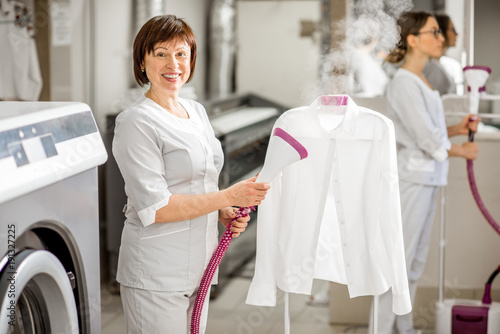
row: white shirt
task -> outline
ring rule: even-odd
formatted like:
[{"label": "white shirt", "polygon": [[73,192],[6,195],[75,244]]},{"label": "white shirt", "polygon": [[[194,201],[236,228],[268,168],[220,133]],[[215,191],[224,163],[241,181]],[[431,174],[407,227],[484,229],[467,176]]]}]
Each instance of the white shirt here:
[{"label": "white shirt", "polygon": [[247,299],[247,304],[270,306],[276,305],[276,287],[286,292],[310,294],[313,278],[317,278],[347,284],[351,298],[363,295],[380,295],[392,287],[394,313],[407,314],[411,309],[404,254],[394,133],[392,122],[382,115],[368,109],[359,107],[346,95],[347,106],[321,105],[319,98],[309,107],[296,108],[285,112],[274,125],[283,129],[305,146],[309,154],[307,158],[289,166],[271,181],[271,188],[258,210],[256,273],[251,284]]},{"label": "white shirt", "polygon": [[180,98],[179,101],[189,114],[189,119],[178,118],[164,109],[153,101],[142,96],[135,104],[119,114],[116,120],[115,136],[113,143],[113,153],[125,181],[125,191],[127,195],[126,219],[123,231],[118,264],[117,281],[127,286],[162,291],[181,291],[195,288],[199,283],[203,273],[217,244],[218,233],[217,229],[218,213],[216,212],[186,221],[153,224],[157,210],[167,205],[172,194],[201,194],[218,190],[218,178],[223,162],[223,155],[220,143],[215,136],[203,106],[195,101]]},{"label": "white shirt", "polygon": [[394,122],[397,144],[399,177],[409,182],[426,185],[435,186],[446,185],[448,169],[448,150],[452,147],[448,137],[442,102],[438,91],[430,89],[418,76],[400,67],[389,84],[387,90],[387,116]]},{"label": "white shirt", "polygon": [[0,45],[2,46],[0,50],[1,57],[0,68],[0,100],[19,100],[34,101],[38,100],[42,87],[42,80],[37,53],[35,41],[33,37],[34,29],[30,30],[22,23],[15,23],[16,19],[16,14],[16,9],[21,10],[27,6],[23,3],[16,1],[0,0]]}]

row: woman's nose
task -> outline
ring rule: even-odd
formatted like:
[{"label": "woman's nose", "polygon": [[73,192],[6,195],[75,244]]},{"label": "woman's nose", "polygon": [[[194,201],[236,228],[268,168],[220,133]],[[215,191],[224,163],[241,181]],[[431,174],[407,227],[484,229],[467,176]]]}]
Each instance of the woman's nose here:
[{"label": "woman's nose", "polygon": [[174,55],[170,55],[166,57],[166,60],[167,66],[174,67],[176,67],[178,63],[178,61]]}]

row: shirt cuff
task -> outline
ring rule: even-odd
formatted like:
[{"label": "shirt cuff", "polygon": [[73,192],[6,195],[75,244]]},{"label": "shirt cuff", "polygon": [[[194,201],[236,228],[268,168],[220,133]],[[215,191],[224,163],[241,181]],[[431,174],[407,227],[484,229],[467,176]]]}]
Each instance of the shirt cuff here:
[{"label": "shirt cuff", "polygon": [[171,195],[172,194],[168,194],[167,197],[160,201],[148,207],[141,210],[137,211],[137,213],[143,225],[146,226],[153,224],[155,221],[156,215],[156,211],[161,208],[167,205],[168,205],[169,199]]},{"label": "shirt cuff", "polygon": [[440,163],[445,161],[448,157],[448,151],[451,147],[451,145],[450,143],[450,147],[446,148],[447,145],[444,147],[439,148],[438,150],[432,153],[432,157]]},{"label": "shirt cuff", "polygon": [[246,300],[246,304],[252,305],[263,306],[276,306],[276,286],[268,284],[255,284],[251,283]]}]

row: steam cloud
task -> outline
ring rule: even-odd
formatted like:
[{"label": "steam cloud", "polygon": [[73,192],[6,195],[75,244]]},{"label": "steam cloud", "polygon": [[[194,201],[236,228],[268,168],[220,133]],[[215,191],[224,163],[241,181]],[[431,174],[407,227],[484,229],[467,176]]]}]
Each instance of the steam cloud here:
[{"label": "steam cloud", "polygon": [[350,55],[354,47],[367,42],[371,39],[376,40],[375,52],[389,52],[395,46],[399,39],[399,33],[396,21],[400,14],[413,8],[413,2],[409,0],[353,0],[351,4],[351,17],[338,22],[331,22],[331,32],[345,32],[345,39],[336,46],[321,56],[319,79],[317,85],[303,90],[303,101],[313,101],[318,95],[329,94],[351,94],[351,84],[349,74],[350,63],[351,59]]}]

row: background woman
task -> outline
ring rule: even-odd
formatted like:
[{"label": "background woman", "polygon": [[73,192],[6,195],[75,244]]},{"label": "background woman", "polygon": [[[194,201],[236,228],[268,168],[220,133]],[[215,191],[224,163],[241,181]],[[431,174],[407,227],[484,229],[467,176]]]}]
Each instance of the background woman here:
[{"label": "background woman", "polygon": [[438,24],[444,39],[443,44],[443,48],[440,57],[434,58],[431,57],[424,68],[423,73],[431,85],[443,95],[448,94],[463,94],[463,71],[459,62],[452,58],[445,55],[448,49],[455,46],[458,34],[455,29],[452,21],[450,17],[444,13],[435,14],[435,18]]},{"label": "background woman", "polygon": [[[144,333],[181,334],[189,332],[190,315],[202,275],[217,245],[218,238],[217,223],[218,218],[225,227],[235,215],[235,206],[247,206],[258,205],[264,198],[270,185],[263,183],[256,183],[254,178],[236,184],[222,191],[218,191],[218,179],[223,163],[223,155],[220,143],[215,137],[205,110],[200,103],[178,97],[180,88],[193,77],[196,59],[196,41],[191,28],[182,20],[172,15],[153,17],[142,27],[136,37],[133,48],[134,72],[136,80],[140,85],[149,84],[149,90],[137,101],[117,117],[113,147],[113,152],[125,182],[125,190],[128,198],[125,211],[126,219],[123,231],[118,264],[117,280],[121,285],[120,289],[128,333]],[[232,224],[235,237],[244,231],[249,218],[245,217]],[[208,303],[206,301],[200,328],[204,332]]]},{"label": "background woman", "polygon": [[[448,137],[467,134],[469,129],[476,131],[478,121],[470,122],[471,115],[464,117],[460,123],[447,128],[440,96],[424,76],[422,71],[429,58],[441,56],[444,40],[436,20],[431,14],[424,12],[407,12],[402,14],[398,22],[400,29],[400,39],[395,50],[390,53],[387,60],[393,63],[403,63],[387,87],[387,115],[393,120],[396,133],[403,230],[406,263],[411,297],[413,303],[417,285],[417,281],[424,271],[429,243],[431,228],[434,217],[435,198],[438,187],[447,184],[448,157],[456,156],[468,159],[476,159],[478,151],[477,144],[466,142],[460,146],[450,143]],[[403,333],[415,333],[413,328],[412,313],[398,317],[392,312],[391,295],[389,291],[380,297],[380,308],[378,316],[379,329],[380,334]]]}]

